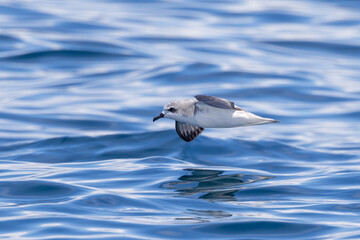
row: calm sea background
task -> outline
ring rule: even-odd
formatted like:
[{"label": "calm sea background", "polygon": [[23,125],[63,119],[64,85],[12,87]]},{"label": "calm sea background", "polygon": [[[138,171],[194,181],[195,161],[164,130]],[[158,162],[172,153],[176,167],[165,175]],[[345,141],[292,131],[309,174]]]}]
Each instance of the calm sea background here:
[{"label": "calm sea background", "polygon": [[[356,0],[307,0],[301,1],[279,0],[205,1],[177,0],[131,1],[103,0],[0,0],[0,239],[129,239],[222,239],[227,240],[252,239],[360,239],[360,2]],[[160,113],[164,104],[176,99],[189,98],[198,94],[212,95],[232,100],[240,107],[259,115],[280,120],[282,124],[272,124],[243,128],[221,129],[207,129],[192,142],[186,143],[176,135],[173,121],[166,119],[153,123],[152,118]]]}]

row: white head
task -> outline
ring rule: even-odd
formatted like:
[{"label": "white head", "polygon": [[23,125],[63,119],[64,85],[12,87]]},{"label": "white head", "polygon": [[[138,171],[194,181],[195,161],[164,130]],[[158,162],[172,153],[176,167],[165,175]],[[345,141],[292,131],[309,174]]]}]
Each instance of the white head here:
[{"label": "white head", "polygon": [[172,102],[165,105],[162,112],[159,116],[153,118],[153,122],[163,117],[168,118],[179,121],[183,120],[182,119],[194,116],[195,109],[195,105],[194,103],[198,101],[194,99],[187,99],[185,100],[181,100]]}]

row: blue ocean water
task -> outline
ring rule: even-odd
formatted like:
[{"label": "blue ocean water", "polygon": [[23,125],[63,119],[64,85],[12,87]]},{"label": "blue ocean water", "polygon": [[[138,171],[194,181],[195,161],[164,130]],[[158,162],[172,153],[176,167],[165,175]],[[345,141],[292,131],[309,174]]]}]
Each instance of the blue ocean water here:
[{"label": "blue ocean water", "polygon": [[[137,1],[95,0],[59,1],[1,0],[0,8],[0,239],[293,239],[360,239],[360,4],[357,0],[307,1],[276,0],[272,1],[246,0],[207,1],[171,0]],[[207,129],[192,142],[186,143],[176,135],[173,121],[162,119],[153,124],[152,118],[160,113],[164,104],[176,99],[190,98],[198,93],[230,99],[242,108],[262,116],[280,120],[281,124],[228,129]]]}]

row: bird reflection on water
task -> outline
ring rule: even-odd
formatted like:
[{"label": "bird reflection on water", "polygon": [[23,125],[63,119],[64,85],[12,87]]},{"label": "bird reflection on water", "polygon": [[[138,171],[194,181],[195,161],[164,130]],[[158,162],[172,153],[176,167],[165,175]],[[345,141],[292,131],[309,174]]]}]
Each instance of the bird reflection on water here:
[{"label": "bird reflection on water", "polygon": [[183,169],[186,171],[191,172],[191,175],[184,175],[178,178],[179,181],[174,181],[162,184],[161,187],[171,189],[173,189],[182,196],[189,196],[198,195],[198,199],[199,198],[211,201],[236,201],[235,193],[240,190],[243,185],[252,183],[272,178],[274,177],[267,176],[244,174],[224,174],[225,171],[214,170],[204,169]]}]

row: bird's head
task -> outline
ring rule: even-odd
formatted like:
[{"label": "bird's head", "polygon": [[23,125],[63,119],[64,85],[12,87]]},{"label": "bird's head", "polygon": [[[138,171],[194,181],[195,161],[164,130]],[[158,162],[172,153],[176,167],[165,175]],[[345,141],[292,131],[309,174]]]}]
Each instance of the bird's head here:
[{"label": "bird's head", "polygon": [[153,122],[154,122],[159,119],[164,117],[176,120],[179,113],[178,111],[179,107],[177,102],[173,102],[166,104],[163,109],[163,110],[160,114],[160,115],[153,118]]}]

